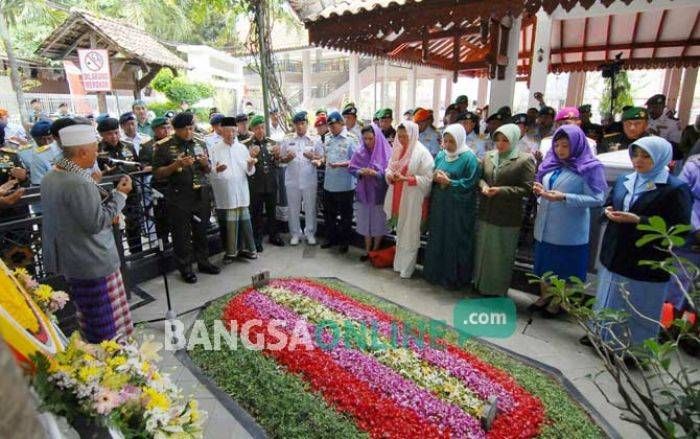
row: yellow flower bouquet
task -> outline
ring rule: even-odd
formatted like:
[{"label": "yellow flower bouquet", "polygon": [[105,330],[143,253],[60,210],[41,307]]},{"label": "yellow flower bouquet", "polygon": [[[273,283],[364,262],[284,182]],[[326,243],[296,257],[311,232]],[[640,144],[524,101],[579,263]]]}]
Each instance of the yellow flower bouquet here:
[{"label": "yellow flower bouquet", "polygon": [[67,418],[71,424],[79,418],[88,418],[93,424],[116,429],[126,438],[201,438],[204,415],[198,408],[195,400],[188,400],[183,397],[179,388],[173,384],[167,374],[160,373],[151,363],[158,359],[156,344],[151,340],[147,340],[139,346],[132,340],[124,341],[105,341],[99,344],[90,344],[81,340],[78,334],[74,333],[64,351],[57,354],[51,360],[39,354],[32,358],[36,365],[36,373],[32,380],[33,384],[43,403],[43,409]]}]

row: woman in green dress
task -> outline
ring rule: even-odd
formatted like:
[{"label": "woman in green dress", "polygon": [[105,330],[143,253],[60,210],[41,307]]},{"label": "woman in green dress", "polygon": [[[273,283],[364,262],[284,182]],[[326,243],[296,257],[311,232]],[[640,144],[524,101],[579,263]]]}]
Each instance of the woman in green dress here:
[{"label": "woman in green dress", "polygon": [[493,137],[496,148],[485,155],[482,165],[482,176],[479,184],[481,196],[479,202],[477,239],[475,261],[475,289],[482,294],[493,296],[506,296],[510,285],[515,256],[523,215],[523,198],[530,194],[535,174],[535,164],[530,155],[519,151],[517,146],[520,136],[520,128],[514,124],[506,124],[496,130]]},{"label": "woman in green dress", "polygon": [[471,283],[473,273],[474,237],[476,214],[476,188],[480,176],[478,159],[466,143],[466,132],[461,124],[452,124],[446,128],[443,137],[443,150],[436,155],[429,216],[428,237],[423,273],[424,278],[431,283],[440,285],[448,289],[460,289]]}]

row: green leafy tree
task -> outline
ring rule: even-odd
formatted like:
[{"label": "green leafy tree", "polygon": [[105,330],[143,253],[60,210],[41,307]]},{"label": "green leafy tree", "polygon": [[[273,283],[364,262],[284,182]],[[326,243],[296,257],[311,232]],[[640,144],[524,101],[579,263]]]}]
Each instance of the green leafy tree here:
[{"label": "green leafy tree", "polygon": [[622,113],[622,107],[629,105],[633,105],[633,101],[631,91],[631,85],[626,71],[621,71],[616,75],[615,82],[616,97],[615,98],[614,105],[611,112],[611,79],[606,79],[604,90],[601,99],[601,108],[600,110],[602,115],[610,114],[615,115]]},{"label": "green leafy tree", "polygon": [[165,93],[168,87],[171,83],[175,77],[173,73],[170,69],[165,68],[160,70],[150,84],[151,88],[161,93]]}]

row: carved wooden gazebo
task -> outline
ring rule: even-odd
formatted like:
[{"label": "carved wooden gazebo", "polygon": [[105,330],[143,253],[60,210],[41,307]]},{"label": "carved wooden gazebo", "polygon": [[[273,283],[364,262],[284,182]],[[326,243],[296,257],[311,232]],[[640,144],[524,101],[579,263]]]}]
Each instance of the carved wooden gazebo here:
[{"label": "carved wooden gazebo", "polygon": [[72,9],[70,16],[44,40],[37,51],[39,55],[52,59],[77,59],[77,50],[81,48],[99,48],[108,49],[113,83],[122,84],[131,84],[136,96],[150,83],[161,68],[166,67],[174,70],[187,68],[187,63],[164,46],[153,37],[142,30],[125,23],[96,15],[82,10]]}]

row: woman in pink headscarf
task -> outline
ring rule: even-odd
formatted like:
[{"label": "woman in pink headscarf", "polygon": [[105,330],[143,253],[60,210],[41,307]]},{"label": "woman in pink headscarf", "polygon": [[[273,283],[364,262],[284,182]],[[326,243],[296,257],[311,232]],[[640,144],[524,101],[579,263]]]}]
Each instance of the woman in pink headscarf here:
[{"label": "woman in pink headscarf", "polygon": [[386,171],[386,181],[390,186],[384,202],[384,210],[389,220],[389,224],[396,229],[397,236],[396,253],[393,266],[395,271],[399,272],[402,278],[410,278],[414,271],[420,242],[421,226],[425,225],[427,218],[427,198],[431,189],[434,165],[433,157],[424,145],[419,142],[419,127],[413,122],[405,121],[398,127],[393,147],[392,156]]}]

